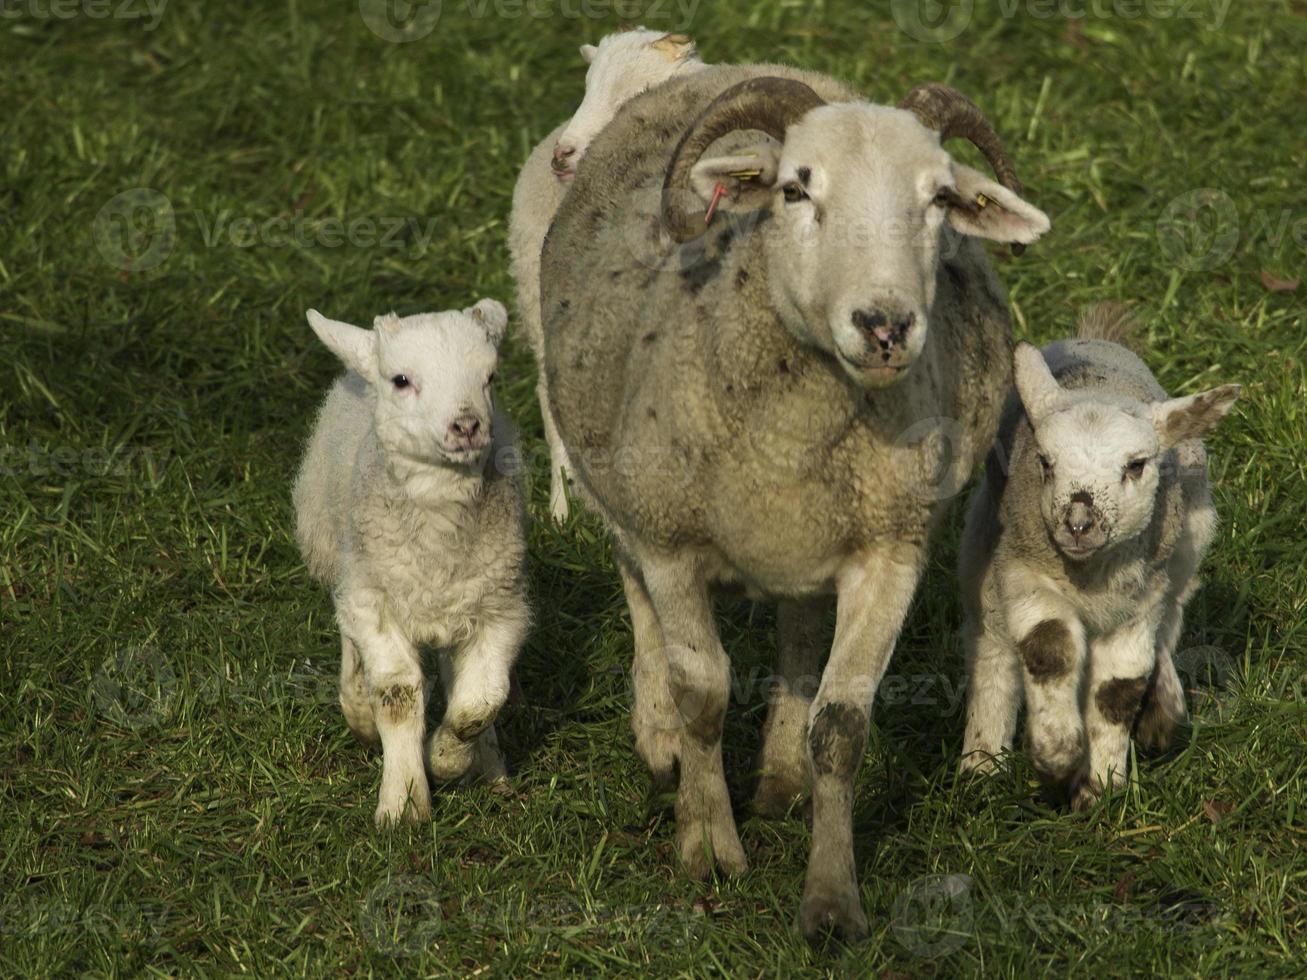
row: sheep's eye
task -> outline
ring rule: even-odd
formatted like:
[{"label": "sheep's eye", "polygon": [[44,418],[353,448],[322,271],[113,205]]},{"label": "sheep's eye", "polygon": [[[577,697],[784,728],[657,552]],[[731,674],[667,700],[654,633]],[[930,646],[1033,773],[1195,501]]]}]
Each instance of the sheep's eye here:
[{"label": "sheep's eye", "polygon": [[955,196],[955,192],[950,188],[945,187],[938,190],[934,196],[931,204],[941,207],[948,207],[954,202]]},{"label": "sheep's eye", "polygon": [[1137,480],[1143,475],[1148,461],[1146,457],[1142,457],[1130,461],[1125,468],[1124,475],[1130,479]]},{"label": "sheep's eye", "polygon": [[1045,479],[1051,477],[1053,470],[1053,466],[1050,460],[1043,454],[1039,454],[1038,458],[1042,473]]},{"label": "sheep's eye", "polygon": [[397,374],[391,378],[393,384],[396,389],[406,389],[410,384],[410,382],[406,375],[402,374]]},{"label": "sheep's eye", "polygon": [[493,384],[497,376],[497,372],[491,372],[486,381],[487,386]]},{"label": "sheep's eye", "polygon": [[786,203],[796,203],[809,197],[798,182],[791,181],[783,185],[782,192]]}]

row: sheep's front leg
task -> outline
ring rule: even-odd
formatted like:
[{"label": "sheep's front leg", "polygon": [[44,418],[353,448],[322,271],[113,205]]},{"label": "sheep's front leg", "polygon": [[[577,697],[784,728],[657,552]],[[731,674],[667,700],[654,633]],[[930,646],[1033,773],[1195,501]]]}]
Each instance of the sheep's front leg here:
[{"label": "sheep's front leg", "polygon": [[769,693],[769,707],[758,764],[759,780],[753,801],[754,809],[764,817],[782,817],[788,812],[796,800],[807,792],[811,780],[807,746],[808,715],[820,678],[820,664],[824,653],[822,631],[829,599],[782,600],[777,609],[778,645],[777,676]]},{"label": "sheep's front leg", "polygon": [[672,697],[664,639],[653,605],[639,572],[628,559],[619,554],[618,563],[632,624],[634,647],[632,675],[633,702],[631,720],[637,752],[650,769],[655,790],[662,792],[675,788],[676,768],[680,748],[682,721]]},{"label": "sheep's front leg", "polygon": [[432,737],[428,749],[428,763],[434,776],[442,781],[462,777],[473,764],[479,738],[490,728],[508,696],[510,685],[510,671],[525,637],[528,619],[524,614],[484,621],[479,631],[466,645],[454,652],[447,666],[442,667],[446,690],[446,708],[441,723]]},{"label": "sheep's front leg", "polygon": [[406,819],[416,821],[429,819],[431,810],[430,792],[422,762],[422,742],[424,730],[425,691],[418,650],[385,614],[385,597],[380,593],[363,589],[340,594],[337,598],[337,613],[342,631],[359,650],[372,713],[383,750],[383,770],[379,801],[375,815],[378,826]]},{"label": "sheep's front leg", "polygon": [[675,808],[679,853],[690,876],[705,878],[715,864],[727,873],[742,873],[748,866],[738,836],[726,784],[721,753],[721,735],[730,692],[730,665],[717,633],[706,583],[700,570],[690,562],[665,559],[641,560],[641,572],[666,643],[662,653],[666,660],[668,688],[680,716],[679,779]]},{"label": "sheep's front leg", "polygon": [[960,771],[992,772],[997,758],[1011,748],[1022,697],[1021,665],[1014,649],[1004,636],[996,635],[980,624],[968,623],[963,630],[963,643],[968,675],[967,715]]},{"label": "sheep's front leg", "polygon": [[1126,783],[1130,732],[1155,665],[1155,618],[1145,616],[1104,638],[1093,641],[1090,654],[1089,689],[1086,707],[1088,746],[1087,768],[1073,793],[1072,804],[1074,809],[1085,809],[1092,805],[1108,787],[1119,788]]},{"label": "sheep's front leg", "polygon": [[833,648],[810,712],[808,745],[813,778],[813,821],[812,844],[800,914],[803,933],[812,942],[831,932],[848,941],[861,940],[867,933],[867,921],[861,905],[853,854],[852,807],[857,772],[864,752],[875,691],[886,670],[924,566],[924,551],[909,545],[878,548],[866,554],[860,563],[843,573],[838,581],[837,621]]}]

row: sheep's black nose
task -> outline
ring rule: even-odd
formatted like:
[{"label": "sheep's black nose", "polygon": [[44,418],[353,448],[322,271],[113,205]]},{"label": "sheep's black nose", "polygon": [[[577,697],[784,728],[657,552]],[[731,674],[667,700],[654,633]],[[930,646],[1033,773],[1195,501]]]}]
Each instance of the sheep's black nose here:
[{"label": "sheep's black nose", "polygon": [[479,433],[481,426],[481,419],[471,415],[463,415],[454,420],[450,426],[450,430],[453,435],[462,439],[471,440]]},{"label": "sheep's black nose", "polygon": [[866,336],[869,342],[874,342],[886,357],[895,347],[902,344],[906,335],[915,321],[915,313],[888,313],[878,310],[856,310],[852,315],[852,321],[855,327]]},{"label": "sheep's black nose", "polygon": [[1077,492],[1071,496],[1071,502],[1065,517],[1065,524],[1073,536],[1078,538],[1093,528],[1095,524],[1095,517],[1092,505],[1092,496],[1085,492]]}]

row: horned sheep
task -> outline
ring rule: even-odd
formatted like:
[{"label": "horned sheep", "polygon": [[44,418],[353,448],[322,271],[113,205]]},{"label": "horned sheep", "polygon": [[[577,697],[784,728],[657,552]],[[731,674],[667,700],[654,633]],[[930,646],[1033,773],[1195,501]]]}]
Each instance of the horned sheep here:
[{"label": "horned sheep", "polygon": [[1033,763],[1047,780],[1067,790],[1073,806],[1081,810],[1125,779],[1131,728],[1138,717],[1139,735],[1150,747],[1162,748],[1187,713],[1174,659],[1186,603],[1197,586],[1197,570],[1217,526],[1201,437],[1230,410],[1241,389],[1231,384],[1186,397],[1169,398],[1141,360],[1126,347],[1132,320],[1121,308],[1098,307],[1083,316],[1078,336],[1040,349],[1022,343],[1015,354],[1015,383],[983,481],[973,494],[961,547],[960,572],[967,618],[963,634],[969,672],[968,710],[962,768],[986,770],[1012,743],[1020,704],[1027,703],[1026,735]]},{"label": "horned sheep", "polygon": [[[811,784],[813,843],[799,921],[807,937],[866,935],[853,856],[852,800],[874,697],[921,575],[929,534],[947,503],[931,481],[949,458],[968,474],[989,447],[1010,376],[1011,330],[1007,300],[978,239],[1029,243],[1048,230],[1048,218],[1021,197],[1020,184],[993,128],[970,100],[943,85],[919,86],[896,108],[873,105],[831,78],[783,66],[711,66],[633,99],[591,145],[542,249],[540,283],[546,379],[557,429],[585,495],[613,534],[635,638],[633,725],[637,749],[660,784],[675,785],[678,852],[691,875],[746,868],[725,781],[720,742],[731,668],[714,623],[709,591],[730,582],[779,601],[780,676],[765,727],[755,802],[764,812],[782,811]],[[974,141],[1000,176],[997,181],[954,161],[940,143],[956,135]],[[821,670],[823,617],[835,594],[836,635],[814,699],[796,682]],[[720,156],[724,144],[748,137],[747,144]]]},{"label": "horned sheep", "polygon": [[421,645],[437,647],[446,698],[445,713],[426,750],[426,765],[437,779],[451,780],[472,772],[503,786],[507,778],[492,724],[509,692],[510,672],[530,621],[524,574],[524,515],[511,461],[513,435],[507,420],[494,412],[491,385],[508,316],[502,304],[485,298],[469,309],[404,317],[381,315],[369,331],[307,311],[312,330],[350,369],[332,387],[317,418],[293,491],[299,545],[312,574],[330,586],[341,634],[340,702],[349,728],[364,741],[382,743],[383,770],[376,822],[427,819],[431,805],[423,752],[427,687],[422,670]]},{"label": "horned sheep", "polygon": [[[539,257],[548,228],[590,142],[631,98],[672,78],[693,73],[703,67],[690,37],[638,28],[606,35],[597,45],[583,45],[580,50],[587,64],[584,99],[575,114],[536,146],[523,167],[514,190],[509,229],[511,268],[516,285],[518,310],[525,336],[539,364],[543,365],[543,340],[539,306]],[[550,508],[555,520],[565,520],[569,510],[565,487],[571,469],[553,423],[542,367],[536,387],[551,461]]]}]

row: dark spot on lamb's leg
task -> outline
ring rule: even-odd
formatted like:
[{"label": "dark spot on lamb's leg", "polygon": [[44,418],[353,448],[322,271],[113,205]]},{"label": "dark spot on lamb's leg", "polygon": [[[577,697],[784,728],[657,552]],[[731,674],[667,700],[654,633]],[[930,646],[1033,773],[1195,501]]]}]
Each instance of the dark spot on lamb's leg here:
[{"label": "dark spot on lamb's leg", "polygon": [[749,280],[750,276],[748,270],[741,267],[737,272],[735,279],[736,288],[743,288]]},{"label": "dark spot on lamb's leg", "polygon": [[1095,699],[1099,711],[1107,721],[1119,725],[1127,725],[1132,723],[1137,713],[1150,678],[1147,676],[1132,678],[1114,678],[1101,684],[1097,689]]},{"label": "dark spot on lamb's leg", "polygon": [[386,711],[392,722],[399,723],[409,719],[414,710],[416,699],[416,689],[409,685],[395,684],[381,690],[379,694],[381,705]]},{"label": "dark spot on lamb's leg", "polygon": [[642,342],[645,344],[653,344],[657,339],[658,335],[656,331],[651,331],[642,336]]},{"label": "dark spot on lamb's leg", "polygon": [[1073,641],[1068,627],[1061,620],[1045,620],[1036,625],[1018,645],[1018,650],[1032,680],[1038,684],[1045,684],[1063,677],[1070,671],[1074,661]]}]

